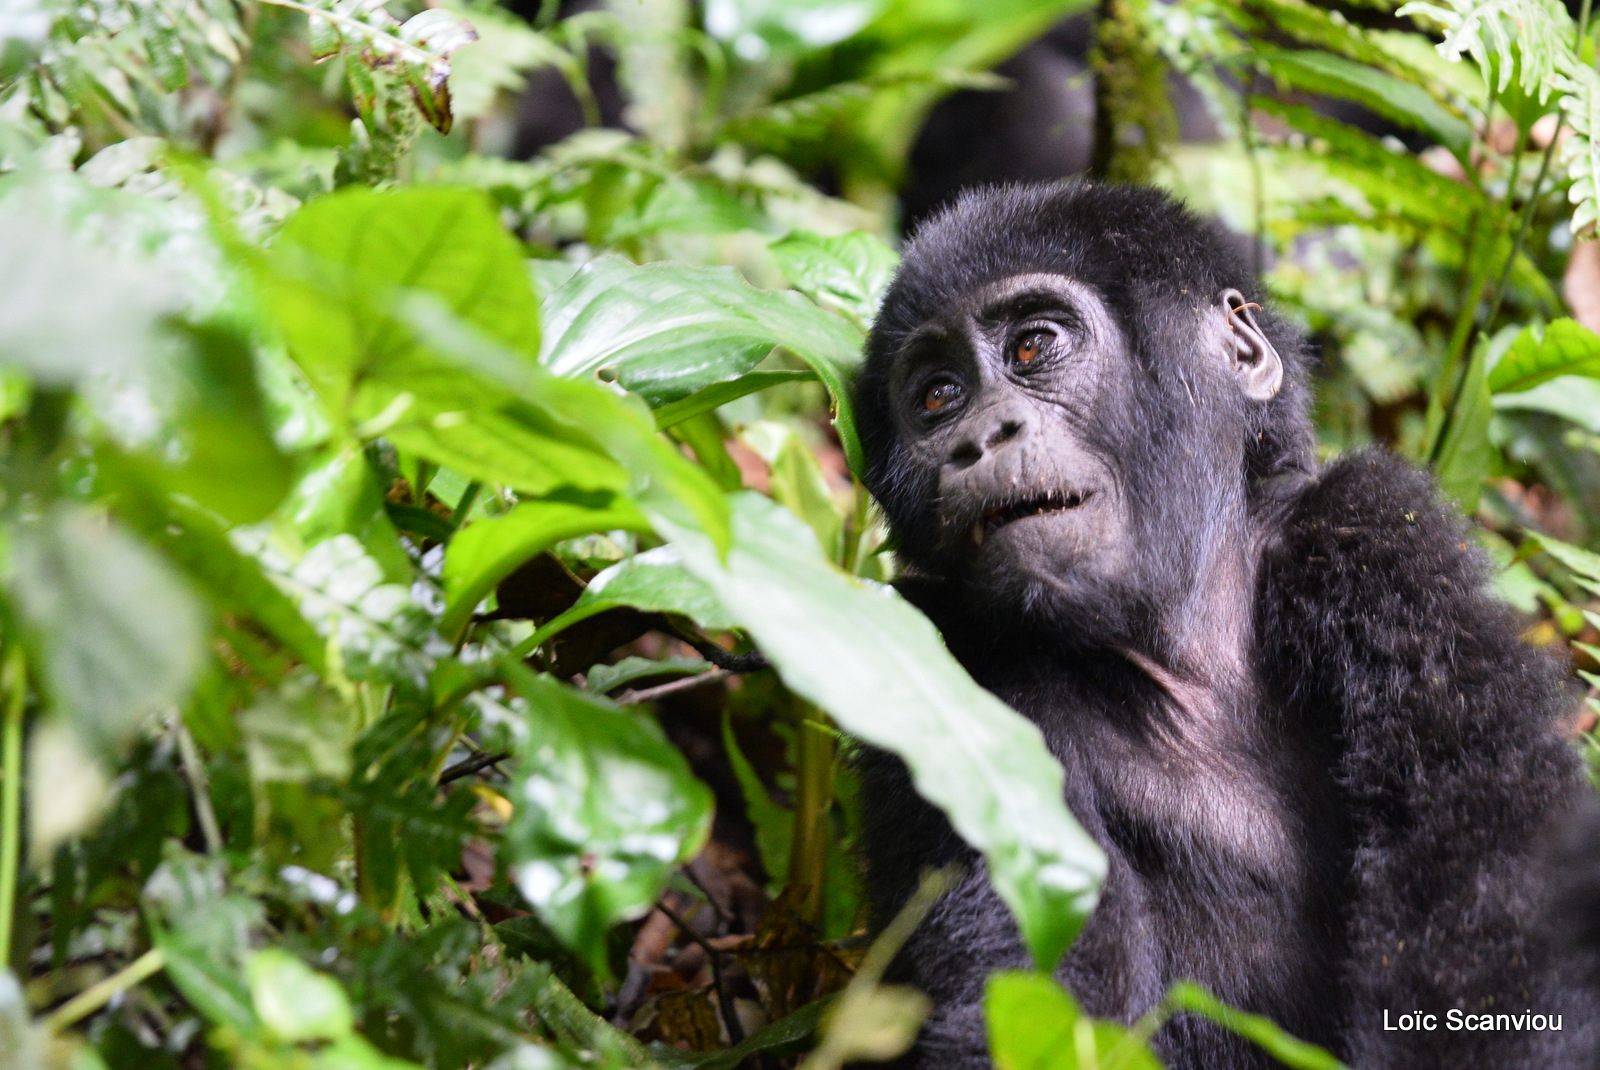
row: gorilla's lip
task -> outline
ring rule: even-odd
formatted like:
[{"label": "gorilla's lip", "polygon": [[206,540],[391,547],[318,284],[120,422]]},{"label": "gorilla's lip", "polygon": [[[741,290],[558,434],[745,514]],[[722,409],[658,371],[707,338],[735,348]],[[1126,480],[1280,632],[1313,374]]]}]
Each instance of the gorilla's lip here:
[{"label": "gorilla's lip", "polygon": [[972,532],[972,539],[975,545],[981,545],[984,539],[1013,522],[1030,517],[1065,512],[1081,507],[1094,495],[1092,490],[1062,489],[1027,498],[1002,503],[991,508],[975,523]]}]

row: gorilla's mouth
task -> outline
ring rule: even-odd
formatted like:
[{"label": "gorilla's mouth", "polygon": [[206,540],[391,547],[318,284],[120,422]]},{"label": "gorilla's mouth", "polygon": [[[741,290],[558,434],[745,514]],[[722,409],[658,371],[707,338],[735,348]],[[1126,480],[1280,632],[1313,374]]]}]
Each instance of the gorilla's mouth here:
[{"label": "gorilla's mouth", "polygon": [[1002,504],[989,510],[975,523],[971,534],[974,546],[981,546],[985,539],[1009,524],[1028,517],[1048,515],[1069,511],[1080,507],[1092,497],[1093,491],[1062,490],[1035,497]]}]

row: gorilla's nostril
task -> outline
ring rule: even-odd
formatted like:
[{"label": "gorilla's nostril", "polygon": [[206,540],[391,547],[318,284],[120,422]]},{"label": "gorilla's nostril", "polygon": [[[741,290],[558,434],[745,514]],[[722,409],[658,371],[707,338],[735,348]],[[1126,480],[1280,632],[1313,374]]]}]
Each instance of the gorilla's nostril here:
[{"label": "gorilla's nostril", "polygon": [[989,436],[986,443],[987,448],[993,448],[1017,436],[1023,426],[1019,420],[1004,420]]},{"label": "gorilla's nostril", "polygon": [[983,452],[975,441],[969,439],[961,442],[950,451],[949,462],[964,468],[969,467],[980,459]]}]

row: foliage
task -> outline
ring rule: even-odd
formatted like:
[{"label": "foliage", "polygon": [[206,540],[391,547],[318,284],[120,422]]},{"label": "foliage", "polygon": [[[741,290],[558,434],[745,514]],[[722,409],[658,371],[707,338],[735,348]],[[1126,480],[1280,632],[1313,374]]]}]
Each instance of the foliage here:
[{"label": "foliage", "polygon": [[[548,3],[526,20],[481,0],[456,11],[376,0],[25,0],[0,15],[0,769],[0,988],[0,1066],[733,1067],[746,1060],[891,1058],[911,1040],[927,1002],[881,977],[938,881],[867,951],[851,842],[856,741],[891,750],[979,852],[1042,971],[1055,965],[1092,908],[1105,861],[1061,803],[1061,771],[1031,726],[977,687],[893,588],[894,556],[862,486],[848,382],[895,259],[890,201],[922,117],[944,92],[1000,85],[988,71],[1082,0],[805,2],[622,0],[560,19]],[[1101,4],[1099,128],[1119,132],[1102,170],[1165,182],[1254,238],[1282,307],[1321,340],[1328,363],[1319,425],[1329,450],[1382,438],[1436,465],[1441,484],[1479,518],[1507,597],[1598,656],[1600,338],[1559,307],[1568,244],[1595,219],[1597,84],[1586,29],[1546,0],[1456,0],[1407,6],[1419,29],[1374,28],[1299,0]],[[997,1066],[1156,1066],[1145,1042],[1170,1013],[1205,1014],[1296,1066],[1333,1066],[1328,1057],[1187,987],[1131,1028],[1091,1020],[1044,974],[996,975],[987,1002]],[[492,152],[524,77],[543,67],[569,84],[589,126],[525,163]],[[1177,146],[1161,89],[1170,65],[1202,89],[1225,139]],[[601,53],[618,59],[629,129],[602,128],[588,70]],[[1355,104],[1428,148],[1417,152],[1295,102],[1306,93]],[[1519,509],[1547,486],[1568,511]]]}]

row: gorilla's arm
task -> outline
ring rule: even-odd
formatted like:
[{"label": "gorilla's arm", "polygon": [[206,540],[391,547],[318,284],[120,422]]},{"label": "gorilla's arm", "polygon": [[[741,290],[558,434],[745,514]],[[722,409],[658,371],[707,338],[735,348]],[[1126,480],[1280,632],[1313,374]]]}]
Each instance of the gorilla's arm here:
[{"label": "gorilla's arm", "polygon": [[[1354,843],[1347,914],[1349,953],[1345,969],[1347,1057],[1364,1070],[1469,1066],[1522,1067],[1563,1065],[1554,1053],[1577,1051],[1573,1030],[1593,1029],[1593,1015],[1539,936],[1540,892],[1533,849],[1579,798],[1578,762],[1558,734],[1563,689],[1554,660],[1518,640],[1512,615],[1485,593],[1485,568],[1458,515],[1439,504],[1429,478],[1388,454],[1362,452],[1332,465],[1297,501],[1263,563],[1263,602],[1259,629],[1263,679],[1308,726],[1338,733],[1344,746],[1335,774],[1347,801]],[[1445,1016],[1452,1007],[1466,1012],[1565,1013],[1563,1033],[1448,1031]],[[1384,1031],[1384,1010],[1391,1021],[1411,1010],[1439,1015],[1437,1032]]]}]

